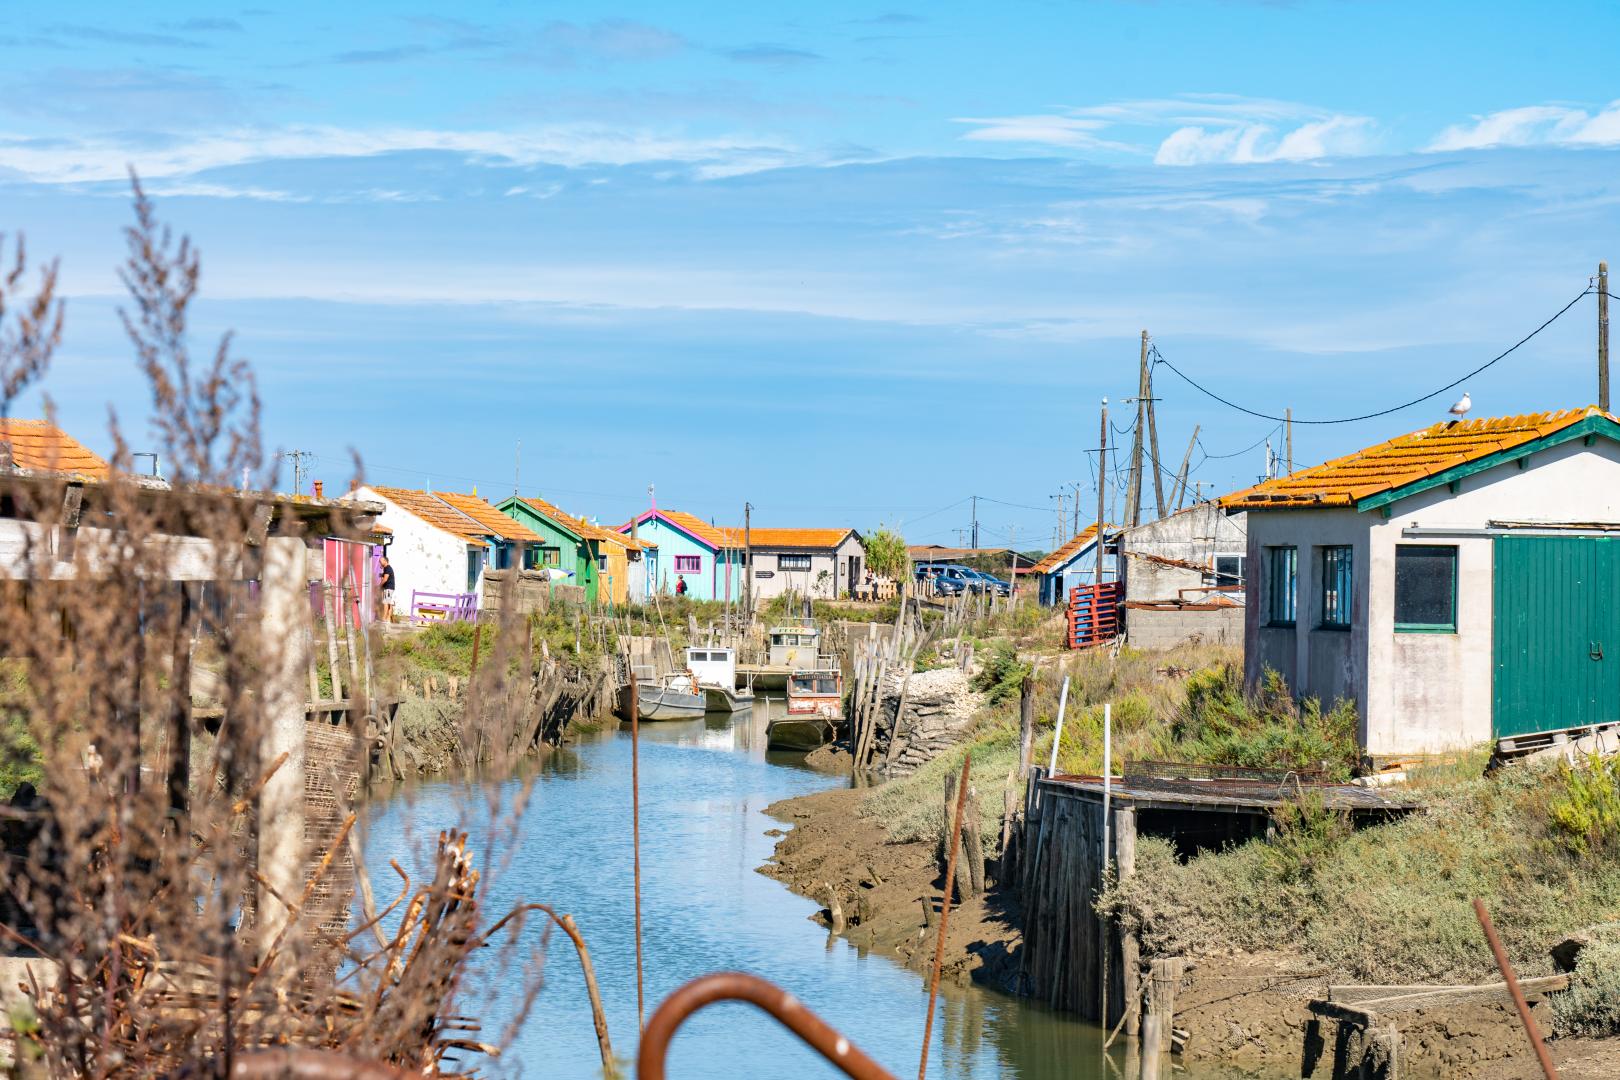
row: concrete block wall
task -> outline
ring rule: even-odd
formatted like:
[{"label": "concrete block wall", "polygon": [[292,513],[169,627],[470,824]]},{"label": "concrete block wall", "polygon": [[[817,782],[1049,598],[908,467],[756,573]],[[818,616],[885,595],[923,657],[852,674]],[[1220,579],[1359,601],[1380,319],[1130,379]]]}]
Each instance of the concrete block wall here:
[{"label": "concrete block wall", "polygon": [[1127,640],[1132,647],[1153,650],[1173,648],[1197,640],[1207,643],[1242,646],[1244,638],[1244,608],[1240,606],[1210,610],[1175,608],[1157,609],[1127,608],[1125,612]]}]

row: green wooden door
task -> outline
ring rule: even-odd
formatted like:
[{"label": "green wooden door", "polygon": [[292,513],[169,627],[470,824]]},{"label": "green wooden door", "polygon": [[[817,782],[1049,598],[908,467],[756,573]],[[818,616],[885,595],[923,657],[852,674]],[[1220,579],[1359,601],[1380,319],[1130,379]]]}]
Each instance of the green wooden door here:
[{"label": "green wooden door", "polygon": [[1606,537],[1499,537],[1495,540],[1493,729],[1497,739],[1620,720],[1620,556],[1620,547]]}]

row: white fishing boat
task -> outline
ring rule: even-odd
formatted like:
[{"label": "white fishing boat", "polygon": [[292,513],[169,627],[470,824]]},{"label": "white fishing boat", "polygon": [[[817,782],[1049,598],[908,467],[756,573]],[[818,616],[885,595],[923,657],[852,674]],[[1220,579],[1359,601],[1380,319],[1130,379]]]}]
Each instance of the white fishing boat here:
[{"label": "white fishing boat", "polygon": [[706,710],[704,694],[688,672],[678,672],[666,675],[658,680],[638,681],[636,685],[638,715],[641,720],[668,720],[702,718]]},{"label": "white fishing boat", "polygon": [[842,671],[830,666],[793,672],[788,681],[786,714],[773,719],[767,728],[767,745],[769,749],[801,751],[814,750],[832,741],[836,724],[842,720],[843,696]]},{"label": "white fishing boat", "polygon": [[754,695],[751,686],[739,689],[737,685],[737,663],[736,650],[727,646],[687,647],[685,654],[686,667],[705,699],[706,708],[710,711],[738,712],[751,709],[754,702]]}]

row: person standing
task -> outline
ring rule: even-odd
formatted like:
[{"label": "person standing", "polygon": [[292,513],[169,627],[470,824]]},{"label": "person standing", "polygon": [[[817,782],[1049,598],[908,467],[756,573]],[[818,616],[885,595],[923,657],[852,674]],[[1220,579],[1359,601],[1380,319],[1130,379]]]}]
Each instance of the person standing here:
[{"label": "person standing", "polygon": [[678,581],[676,589],[676,594],[683,597],[687,594],[688,588],[686,580],[684,576],[678,576]]},{"label": "person standing", "polygon": [[380,591],[381,619],[384,624],[392,624],[395,600],[396,576],[389,560],[385,554],[380,561],[379,587]]}]

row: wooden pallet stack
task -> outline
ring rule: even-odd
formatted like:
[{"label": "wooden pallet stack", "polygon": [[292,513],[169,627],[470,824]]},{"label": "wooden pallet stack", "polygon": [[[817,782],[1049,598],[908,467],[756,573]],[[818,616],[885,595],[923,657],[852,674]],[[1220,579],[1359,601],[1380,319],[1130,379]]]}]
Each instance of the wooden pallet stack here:
[{"label": "wooden pallet stack", "polygon": [[1121,588],[1117,581],[1099,584],[1078,586],[1071,590],[1068,604],[1065,642],[1068,648],[1079,649],[1111,642],[1119,635]]}]

